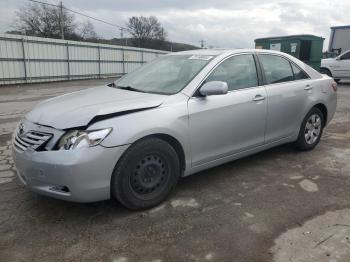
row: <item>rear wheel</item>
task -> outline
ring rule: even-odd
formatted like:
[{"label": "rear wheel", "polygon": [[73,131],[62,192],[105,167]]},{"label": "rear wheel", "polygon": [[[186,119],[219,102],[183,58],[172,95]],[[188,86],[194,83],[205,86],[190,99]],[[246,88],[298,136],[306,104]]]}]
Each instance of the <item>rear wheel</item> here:
[{"label": "rear wheel", "polygon": [[176,185],[180,175],[180,168],[179,159],[176,152],[173,147],[163,140],[156,138],[147,138],[133,144],[126,152],[119,161],[113,173],[111,189],[114,197],[126,207],[133,210],[138,210],[150,208],[162,202]]},{"label": "rear wheel", "polygon": [[322,135],[324,124],[324,117],[322,112],[317,108],[312,108],[309,112],[305,117],[300,128],[298,138],[295,144],[298,149],[301,150],[305,151],[314,149],[315,147],[319,142]]}]

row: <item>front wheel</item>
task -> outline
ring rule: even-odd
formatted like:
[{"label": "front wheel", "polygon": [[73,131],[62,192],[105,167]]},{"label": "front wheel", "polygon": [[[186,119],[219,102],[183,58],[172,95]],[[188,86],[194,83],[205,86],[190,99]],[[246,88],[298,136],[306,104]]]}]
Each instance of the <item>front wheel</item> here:
[{"label": "front wheel", "polygon": [[131,146],[120,159],[113,173],[111,185],[111,192],[114,197],[127,208],[134,210],[140,210],[150,208],[162,202],[169,194],[176,185],[180,175],[180,165],[178,155],[172,146],[163,140],[154,137],[141,140]]},{"label": "front wheel", "polygon": [[300,129],[297,141],[295,143],[296,147],[300,150],[301,150],[305,151],[314,149],[315,147],[319,142],[322,135],[324,124],[325,126],[323,113],[317,108],[312,108],[309,112],[305,117],[300,128]]}]

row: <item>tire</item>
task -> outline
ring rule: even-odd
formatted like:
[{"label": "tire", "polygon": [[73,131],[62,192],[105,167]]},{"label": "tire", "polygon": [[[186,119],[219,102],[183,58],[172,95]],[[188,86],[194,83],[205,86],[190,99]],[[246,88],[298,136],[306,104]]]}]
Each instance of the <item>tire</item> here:
[{"label": "tire", "polygon": [[175,150],[170,144],[158,138],[147,138],[137,142],[130,147],[119,160],[113,172],[111,184],[111,193],[119,202],[127,208],[133,210],[141,210],[150,208],[159,204],[166,198],[175,187],[180,177],[180,167],[179,158]]},{"label": "tire", "polygon": [[323,132],[323,128],[325,124],[324,120],[324,116],[323,114],[318,108],[314,107],[308,113],[305,117],[301,125],[297,141],[295,142],[296,148],[302,151],[306,151],[314,149],[319,142],[321,138]]}]

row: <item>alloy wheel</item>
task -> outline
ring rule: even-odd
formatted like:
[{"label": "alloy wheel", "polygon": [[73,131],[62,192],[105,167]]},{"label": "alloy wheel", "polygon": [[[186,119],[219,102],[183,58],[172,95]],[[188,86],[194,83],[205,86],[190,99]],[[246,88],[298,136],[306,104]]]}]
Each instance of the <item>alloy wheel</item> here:
[{"label": "alloy wheel", "polygon": [[322,124],[320,116],[316,114],[312,114],[308,119],[305,126],[304,134],[306,143],[310,145],[316,142],[321,132]]}]

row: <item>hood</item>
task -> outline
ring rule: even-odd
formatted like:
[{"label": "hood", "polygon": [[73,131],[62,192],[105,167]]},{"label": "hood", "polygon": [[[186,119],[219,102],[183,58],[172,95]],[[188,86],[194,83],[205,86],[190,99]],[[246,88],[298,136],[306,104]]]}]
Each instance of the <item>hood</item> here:
[{"label": "hood", "polygon": [[85,126],[96,117],[101,117],[129,111],[152,108],[161,105],[167,96],[161,95],[144,93],[124,90],[106,86],[102,86],[71,93],[46,100],[40,103],[31,111],[26,115],[26,119],[32,122],[39,124],[53,127],[59,129],[64,129],[76,127]]}]

